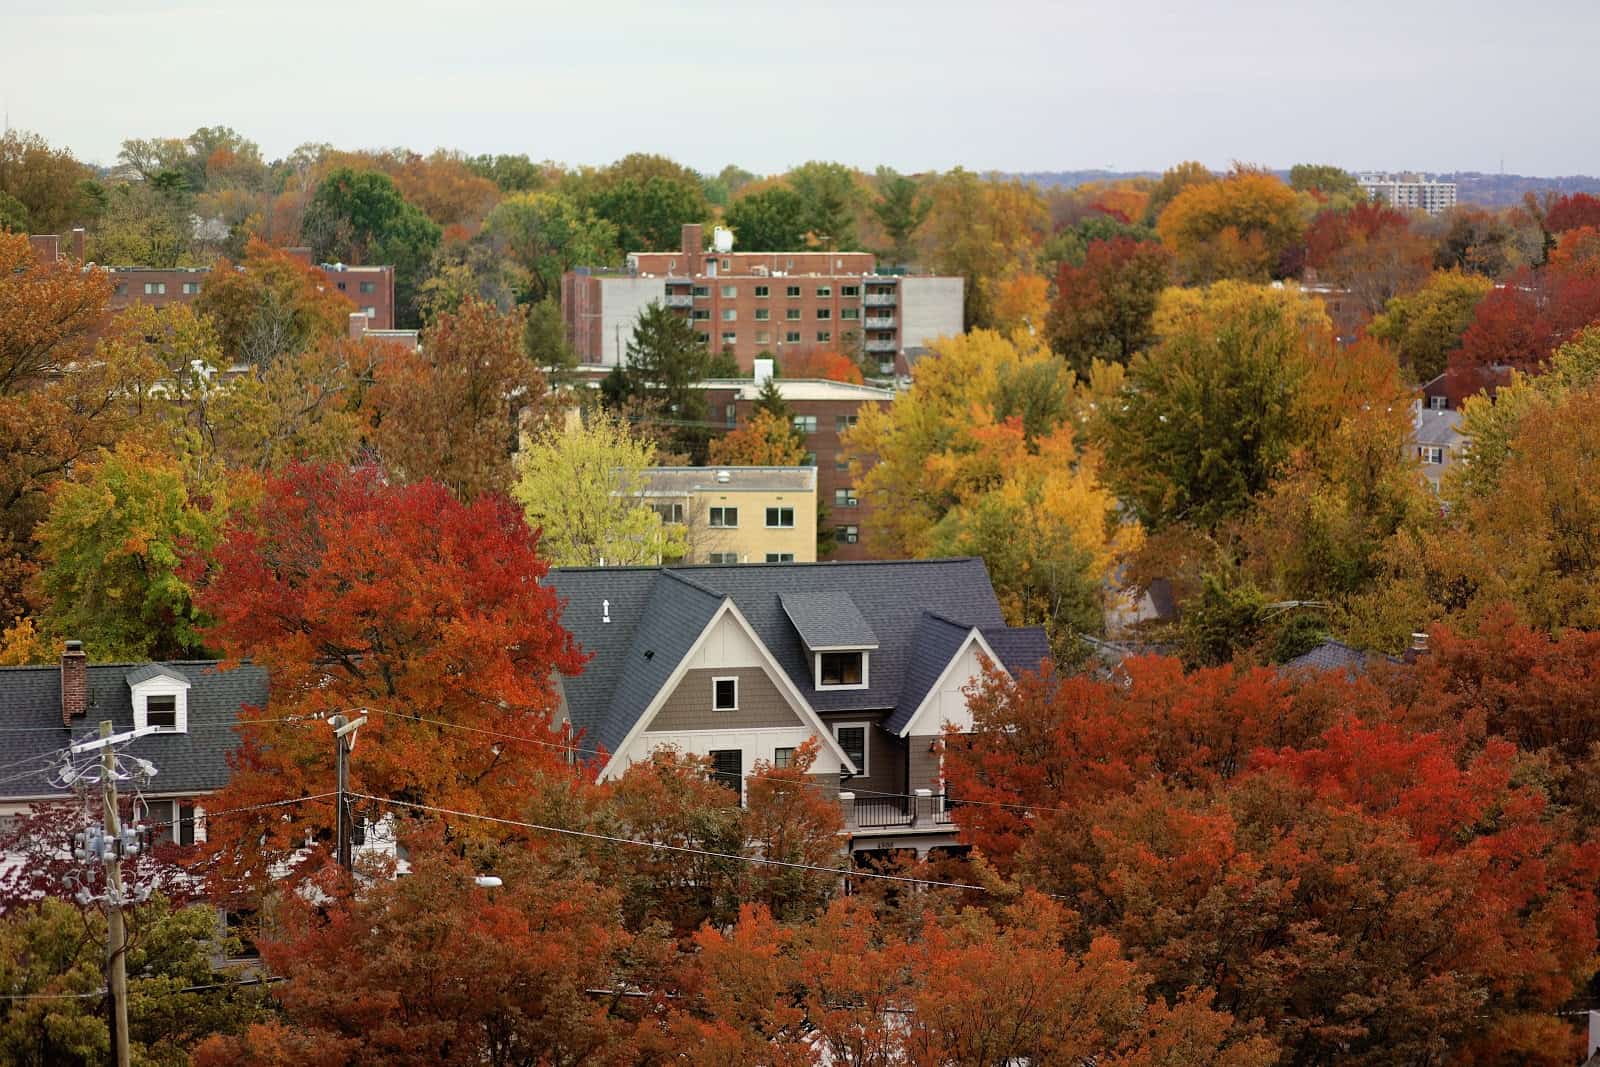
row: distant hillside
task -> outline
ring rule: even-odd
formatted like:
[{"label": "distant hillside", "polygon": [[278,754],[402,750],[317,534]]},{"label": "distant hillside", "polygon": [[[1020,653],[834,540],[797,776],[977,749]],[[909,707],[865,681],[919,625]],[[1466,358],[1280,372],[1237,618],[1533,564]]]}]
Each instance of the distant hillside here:
[{"label": "distant hillside", "polygon": [[[1519,204],[1526,192],[1567,194],[1581,192],[1600,195],[1600,177],[1582,175],[1546,177],[1476,172],[1441,172],[1433,176],[1441,180],[1458,183],[1458,202],[1497,207]],[[1157,178],[1159,171],[1116,171],[1093,169],[1018,173],[1005,176],[1034,183],[1042,188],[1073,187],[1092,182],[1106,182],[1134,178]],[[1274,172],[1286,180],[1287,170]]]}]

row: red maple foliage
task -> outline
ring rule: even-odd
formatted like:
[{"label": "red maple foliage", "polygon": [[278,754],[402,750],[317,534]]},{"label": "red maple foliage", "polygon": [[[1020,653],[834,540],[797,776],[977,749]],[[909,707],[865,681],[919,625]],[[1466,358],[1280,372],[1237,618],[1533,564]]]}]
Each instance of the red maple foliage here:
[{"label": "red maple foliage", "polygon": [[[191,561],[200,609],[214,620],[206,640],[235,658],[251,657],[270,671],[271,702],[243,732],[230,783],[212,802],[219,809],[326,793],[333,783],[333,743],[324,716],[370,714],[349,769],[352,790],[492,814],[514,812],[534,775],[567,772],[568,735],[551,726],[557,703],[554,675],[579,671],[584,660],[559,622],[559,600],[539,580],[547,570],[518,508],[500,495],[486,494],[465,505],[436,482],[391,486],[376,469],[331,466],[295,466],[269,479],[258,508],[233,520],[212,559]],[[206,853],[227,875],[263,877],[272,858],[296,849],[308,834],[325,842],[331,825],[329,806],[307,805],[288,823],[278,810],[226,821],[206,844]]]},{"label": "red maple foliage", "polygon": [[1582,192],[1559,197],[1548,208],[1545,215],[1545,225],[1551,233],[1560,233],[1581,227],[1600,227],[1600,198]]},{"label": "red maple foliage", "polygon": [[1600,318],[1600,278],[1586,272],[1566,272],[1548,268],[1538,272],[1524,269],[1486,295],[1477,305],[1473,320],[1462,336],[1461,346],[1450,355],[1449,372],[1465,386],[1477,381],[1477,389],[1492,383],[1501,369],[1512,368],[1526,372],[1537,372],[1555,348]]},{"label": "red maple foliage", "polygon": [[862,385],[863,376],[857,363],[841,352],[817,349],[797,353],[786,357],[781,368],[784,377],[803,379],[821,379]]}]

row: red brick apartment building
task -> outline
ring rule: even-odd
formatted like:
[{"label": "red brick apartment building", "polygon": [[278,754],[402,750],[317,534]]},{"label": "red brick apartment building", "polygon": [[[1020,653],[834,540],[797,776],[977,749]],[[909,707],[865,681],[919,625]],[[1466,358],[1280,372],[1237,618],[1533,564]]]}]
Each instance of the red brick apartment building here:
[{"label": "red brick apartment building", "polygon": [[[176,303],[189,303],[198,296],[210,271],[209,267],[189,268],[163,268],[103,265],[115,287],[109,306],[113,311],[135,304],[146,304],[160,308]],[[320,264],[319,268],[334,288],[348,297],[365,316],[372,331],[393,331],[395,306],[394,271],[393,266],[352,266],[341,264]],[[40,259],[56,259],[61,255],[60,240],[57,235],[36,235],[29,238],[35,253]],[[75,228],[72,232],[72,255],[81,263],[84,256],[84,230]],[[310,249],[292,248],[286,250],[309,265],[312,261]]]},{"label": "red brick apartment building", "polygon": [[772,354],[782,367],[785,356],[815,350],[864,351],[889,373],[905,350],[924,348],[939,336],[960,334],[963,324],[963,280],[958,277],[877,274],[874,255],[863,252],[735,252],[725,240],[717,250],[703,251],[703,227],[685,224],[679,252],[631,252],[622,271],[579,268],[562,277],[562,305],[568,336],[586,367],[609,367],[621,364],[638,314],[653,302],[660,302],[688,317],[708,345],[733,353],[741,370],[750,371],[758,355]]},{"label": "red brick apartment building", "polygon": [[[854,423],[865,404],[885,408],[896,396],[891,389],[822,380],[778,379],[777,386],[792,414],[796,431],[802,435],[809,453],[802,463],[817,468],[817,495],[827,511],[818,529],[832,527],[838,544],[830,559],[857,560],[872,558],[865,540],[873,510],[858,492],[843,457],[840,437]],[[700,384],[706,392],[710,419],[732,428],[749,420],[769,368],[762,365],[754,378],[710,380]]]}]

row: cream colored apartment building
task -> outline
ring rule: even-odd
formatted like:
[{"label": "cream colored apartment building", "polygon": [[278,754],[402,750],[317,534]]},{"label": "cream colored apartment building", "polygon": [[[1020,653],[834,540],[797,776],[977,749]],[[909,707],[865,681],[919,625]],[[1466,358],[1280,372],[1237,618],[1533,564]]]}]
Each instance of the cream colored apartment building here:
[{"label": "cream colored apartment building", "polygon": [[816,562],[817,541],[817,480],[816,467],[652,467],[643,492],[646,502],[667,522],[686,526],[688,550],[683,563],[739,563]]}]

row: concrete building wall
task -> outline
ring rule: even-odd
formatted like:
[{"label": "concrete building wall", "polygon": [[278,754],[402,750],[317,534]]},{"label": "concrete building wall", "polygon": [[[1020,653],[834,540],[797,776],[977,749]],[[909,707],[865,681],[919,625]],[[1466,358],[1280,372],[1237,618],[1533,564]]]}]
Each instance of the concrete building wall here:
[{"label": "concrete building wall", "polygon": [[963,331],[964,299],[963,279],[959,277],[929,277],[907,276],[900,280],[900,313],[903,318],[900,334],[901,348],[925,347],[940,337],[959,335]]},{"label": "concrete building wall", "polygon": [[661,278],[639,278],[624,276],[603,276],[598,279],[598,306],[589,311],[596,336],[589,350],[598,356],[598,364],[610,367],[622,364],[639,315],[653,302],[661,302],[665,294],[665,284]]}]

